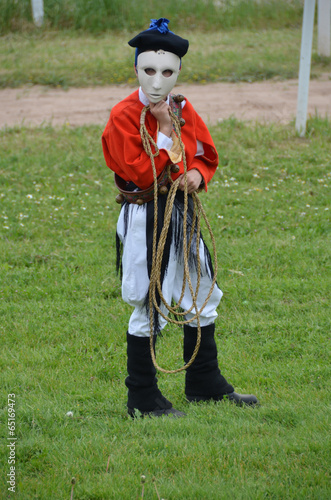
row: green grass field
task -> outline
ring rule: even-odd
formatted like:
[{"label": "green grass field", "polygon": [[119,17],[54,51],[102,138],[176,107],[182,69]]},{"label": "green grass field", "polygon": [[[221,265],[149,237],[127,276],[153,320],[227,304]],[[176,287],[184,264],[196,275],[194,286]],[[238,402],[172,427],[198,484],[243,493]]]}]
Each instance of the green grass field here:
[{"label": "green grass field", "polygon": [[[119,31],[123,30],[138,31],[144,29],[151,18],[167,17],[171,20],[172,29],[176,32],[186,27],[191,30],[208,31],[218,29],[226,30],[235,28],[259,30],[264,29],[268,26],[272,28],[286,28],[300,25],[302,20],[303,0],[180,0],[169,0],[162,2],[155,0],[134,1],[128,0],[44,0],[44,25],[39,30],[47,30],[51,29],[62,30],[68,29],[86,33],[94,33],[98,34],[114,30]],[[1,17],[0,22],[0,34],[11,32],[21,32],[28,33],[35,29],[32,18],[31,0],[14,1],[10,0],[0,0]]]},{"label": "green grass field", "polygon": [[[219,265],[218,282],[224,293],[219,309],[217,339],[221,369],[238,391],[256,393],[262,405],[257,409],[239,408],[225,402],[214,404],[188,404],[184,395],[184,374],[158,376],[160,389],[187,416],[183,419],[148,419],[132,421],[126,414],[126,329],[131,310],[121,299],[120,281],[115,271],[115,228],[119,211],[112,173],[105,165],[101,147],[102,126],[14,128],[0,130],[0,364],[1,402],[0,497],[5,499],[36,500],[117,500],[148,499],[189,500],[330,499],[330,245],[331,121],[315,116],[309,118],[306,136],[300,139],[293,126],[246,124],[231,118],[210,129],[220,155],[220,164],[207,192],[200,195],[215,235]],[[0,83],[1,87],[40,84],[66,87],[132,82],[133,55],[127,45],[130,23],[122,33],[97,32],[98,20],[85,31],[60,31],[67,25],[59,17],[59,3],[53,2],[53,17],[59,20],[37,33],[27,15],[22,14],[29,2],[3,2],[2,12],[13,25],[0,39]],[[182,69],[181,81],[249,81],[297,76],[301,33],[295,15],[286,23],[286,8],[282,8],[283,21],[272,29],[261,29],[266,16],[248,31],[238,29],[249,12],[249,2],[242,0],[245,7],[226,31],[186,31],[192,44]],[[182,366],[182,331],[168,328],[157,346],[158,362],[169,369]],[[312,76],[331,71],[331,59],[320,59],[313,48]],[[74,18],[74,4],[87,9],[92,2],[67,2]],[[15,492],[9,491],[11,466],[15,468]],[[129,2],[118,3],[122,17]],[[297,6],[297,0],[286,3]]]},{"label": "green grass field", "polygon": [[[274,498],[303,498],[326,499],[330,496],[330,456],[329,437],[330,366],[329,261],[331,128],[328,120],[310,119],[306,139],[297,138],[292,126],[249,126],[231,119],[211,129],[220,153],[220,165],[207,194],[201,195],[215,234],[220,270],[218,280],[224,293],[219,310],[217,334],[220,366],[238,390],[256,392],[263,406],[254,410],[234,407],[228,403],[189,405],[183,395],[183,374],[159,377],[160,386],[176,407],[185,411],[188,417],[179,421],[163,420],[132,421],[125,415],[126,393],[124,382],[126,369],[125,336],[130,310],[121,300],[119,280],[115,274],[114,231],[119,208],[115,201],[112,173],[105,167],[100,146],[101,127],[14,129],[2,131],[0,144],[1,196],[1,284],[0,288],[1,334],[1,419],[3,425],[0,470],[9,472],[6,424],[7,416],[7,394],[16,394],[16,495],[9,495],[4,480],[1,486],[1,498],[40,499],[70,498],[71,479],[75,476],[74,499],[133,499],[141,496],[140,475],[146,475],[144,498],[158,498],[154,486],[165,499]],[[171,330],[161,339],[157,357],[162,366],[181,366],[181,331]]]},{"label": "green grass field", "polygon": [[[10,34],[0,37],[0,87],[17,87],[34,84],[68,88],[74,86],[82,87],[87,86],[129,83],[136,83],[133,66],[134,62],[134,53],[127,43],[131,36],[129,32],[100,34],[99,36],[69,32],[57,32],[24,34]],[[271,29],[258,31],[240,30],[209,32],[181,32],[182,36],[190,38],[190,48],[184,59],[180,78],[180,82],[210,82],[221,81],[232,82],[245,81],[249,82],[263,80],[297,78],[299,69],[301,34],[301,28],[290,29]],[[317,56],[317,36],[315,36],[311,73],[313,79],[331,70],[331,58]]]}]

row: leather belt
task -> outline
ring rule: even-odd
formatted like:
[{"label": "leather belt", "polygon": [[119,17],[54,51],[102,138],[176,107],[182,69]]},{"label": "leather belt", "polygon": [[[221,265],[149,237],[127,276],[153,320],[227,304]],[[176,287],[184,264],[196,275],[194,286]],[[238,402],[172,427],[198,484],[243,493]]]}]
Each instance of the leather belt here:
[{"label": "leather belt", "polygon": [[[120,204],[126,202],[141,205],[150,201],[154,199],[154,186],[153,184],[148,188],[144,190],[127,190],[128,183],[117,174],[115,172],[114,178],[116,187],[120,192],[116,197],[116,202]],[[162,195],[167,194],[168,190],[167,186],[170,181],[170,170],[167,166],[159,176],[157,180],[158,186],[158,192]],[[179,170],[179,166],[175,165],[171,167],[171,171],[174,171],[172,167],[177,167],[177,171]]]}]

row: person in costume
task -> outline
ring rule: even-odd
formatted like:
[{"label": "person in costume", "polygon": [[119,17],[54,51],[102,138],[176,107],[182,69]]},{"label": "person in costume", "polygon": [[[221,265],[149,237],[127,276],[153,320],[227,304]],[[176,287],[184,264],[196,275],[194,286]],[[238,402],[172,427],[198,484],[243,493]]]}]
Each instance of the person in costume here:
[{"label": "person in costume", "polygon": [[[150,319],[148,309],[148,299],[152,257],[152,247],[154,222],[153,175],[150,158],[144,149],[140,132],[140,119],[143,108],[149,105],[145,124],[158,152],[154,159],[157,176],[160,178],[168,165],[178,164],[179,170],[170,174],[173,180],[180,178],[172,213],[161,269],[162,292],[168,303],[177,302],[181,294],[183,277],[183,248],[184,170],[182,153],[169,112],[173,103],[171,92],[175,85],[181,68],[181,59],[188,52],[189,42],[168,30],[168,19],[151,20],[150,27],[127,42],[136,49],[135,71],[141,87],[112,108],[109,119],[102,136],[103,152],[107,166],[114,172],[118,184],[126,195],[123,201],[117,225],[118,252],[121,256],[122,282],[122,299],[134,308],[129,321],[127,336],[127,367],[128,375],[125,381],[128,391],[127,412],[134,418],[137,409],[143,415],[159,416],[164,415],[183,416],[160,391],[150,350]],[[221,373],[218,364],[215,331],[216,310],[222,296],[220,288],[215,284],[208,303],[200,314],[201,342],[198,353],[192,365],[187,368],[185,376],[185,393],[188,401],[221,400],[225,397],[238,404],[254,405],[258,403],[256,396],[237,394]],[[218,165],[218,154],[208,129],[189,101],[185,99],[178,105],[185,124],[181,130],[181,139],[184,145],[187,169],[187,191],[189,195],[189,204],[187,224],[191,227],[193,215],[191,193],[202,189],[206,191]],[[210,288],[213,276],[213,271],[209,251],[201,237],[199,247],[200,271],[200,286],[197,298],[197,305],[199,310]],[[194,309],[186,315],[186,320],[193,320],[184,325],[184,360],[187,364],[196,346],[197,334],[197,323]],[[188,256],[191,282],[197,283],[197,248],[193,241]],[[161,230],[167,195],[158,197],[158,236]],[[193,299],[186,286],[181,306],[184,310],[189,310]],[[154,330],[156,334],[163,329],[167,321],[156,312]]]}]

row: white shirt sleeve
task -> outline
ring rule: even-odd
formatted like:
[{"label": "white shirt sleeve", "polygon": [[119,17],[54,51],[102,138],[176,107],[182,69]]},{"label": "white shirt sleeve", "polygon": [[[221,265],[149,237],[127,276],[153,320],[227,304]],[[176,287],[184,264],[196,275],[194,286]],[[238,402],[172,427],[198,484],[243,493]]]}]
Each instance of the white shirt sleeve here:
[{"label": "white shirt sleeve", "polygon": [[[165,149],[170,151],[173,145],[173,140],[164,134],[160,132],[158,134],[157,141],[157,145],[159,149]],[[195,156],[203,156],[204,154],[204,150],[203,145],[201,141],[197,140],[197,151]]]},{"label": "white shirt sleeve", "polygon": [[204,151],[203,144],[201,141],[197,140],[197,151],[195,156],[202,156],[204,155]]},{"label": "white shirt sleeve", "polygon": [[159,149],[165,149],[170,151],[173,145],[173,140],[164,134],[160,132],[158,132],[157,141],[157,145]]}]

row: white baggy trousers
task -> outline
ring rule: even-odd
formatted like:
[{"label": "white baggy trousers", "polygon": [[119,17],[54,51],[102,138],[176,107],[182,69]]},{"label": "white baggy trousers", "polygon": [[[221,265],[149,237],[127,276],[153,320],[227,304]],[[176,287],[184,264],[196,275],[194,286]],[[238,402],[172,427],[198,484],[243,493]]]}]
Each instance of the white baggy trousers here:
[{"label": "white baggy trousers", "polygon": [[[146,205],[139,206],[134,204],[130,204],[126,229],[124,219],[124,210],[122,206],[117,225],[117,233],[123,245],[122,266],[123,277],[122,282],[122,299],[135,308],[129,320],[128,333],[139,337],[150,337],[149,315],[145,306],[145,302],[149,286],[149,279],[147,265],[146,211]],[[171,244],[169,262],[162,286],[162,292],[167,303],[171,304],[172,299],[177,303],[181,295],[184,269],[182,258],[179,259],[175,252],[174,243]],[[200,310],[211,287],[212,281],[206,268],[205,251],[203,243],[201,239],[199,247],[201,266],[201,273],[199,291],[197,298],[197,306]],[[223,294],[219,287],[215,284],[211,297],[201,313],[200,322],[201,327],[213,324],[217,316],[216,310]],[[180,306],[186,311],[192,306],[192,298],[188,285],[186,285],[184,296]],[[192,285],[195,291],[197,280],[197,274],[194,268],[190,274]],[[159,317],[160,329],[164,328],[167,322],[160,314]],[[195,308],[187,314],[186,321],[195,316]],[[168,312],[165,306],[161,304],[161,310],[167,316]],[[188,324],[194,327],[198,326],[195,319]]]}]

